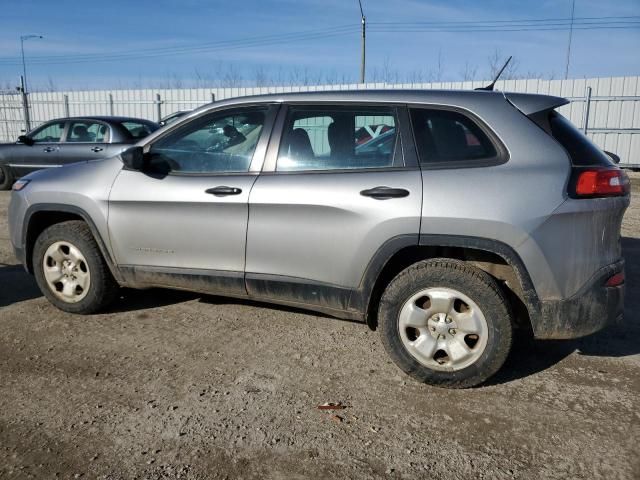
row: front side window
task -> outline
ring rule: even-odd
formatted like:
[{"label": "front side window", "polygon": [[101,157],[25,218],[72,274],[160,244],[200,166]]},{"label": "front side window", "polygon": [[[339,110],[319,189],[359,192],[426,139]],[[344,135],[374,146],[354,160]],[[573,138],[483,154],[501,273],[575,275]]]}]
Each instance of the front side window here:
[{"label": "front side window", "polygon": [[64,131],[65,122],[55,122],[42,127],[36,131],[30,136],[33,141],[37,143],[47,143],[60,142]]},{"label": "front side window", "polygon": [[424,166],[449,162],[474,161],[491,159],[497,156],[496,148],[486,134],[476,123],[466,116],[457,112],[445,110],[413,109],[411,113],[414,134],[420,158],[420,162]]},{"label": "front side window", "polygon": [[67,138],[67,142],[74,143],[105,143],[108,131],[108,127],[104,124],[98,122],[84,121],[73,121],[70,125]]},{"label": "front side window", "polygon": [[398,165],[395,153],[398,134],[395,113],[391,108],[383,107],[357,109],[340,107],[312,108],[293,107],[289,112],[277,161],[277,171],[328,170],[349,169],[386,168]]},{"label": "front side window", "polygon": [[262,131],[265,121],[266,107],[247,110],[230,112],[218,112],[192,121],[178,130],[155,142],[149,151],[149,168],[153,171],[168,173],[206,173],[247,172]]}]

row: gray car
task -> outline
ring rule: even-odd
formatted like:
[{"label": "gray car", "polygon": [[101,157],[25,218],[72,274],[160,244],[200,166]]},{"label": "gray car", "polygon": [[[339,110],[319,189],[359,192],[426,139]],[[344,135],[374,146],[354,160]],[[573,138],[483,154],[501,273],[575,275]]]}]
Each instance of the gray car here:
[{"label": "gray car", "polygon": [[148,120],[128,117],[94,116],[55,119],[44,123],[27,134],[20,136],[16,143],[8,144],[0,144],[0,190],[9,189],[15,180],[33,171],[45,168],[57,167],[78,161],[105,158],[113,156],[160,128],[160,125]]},{"label": "gray car", "polygon": [[[555,110],[568,101],[559,97],[479,91],[415,91],[411,90],[283,94],[226,100],[198,109],[115,157],[30,174],[15,184],[9,211],[9,225],[15,252],[49,300],[63,311],[86,314],[106,308],[121,286],[137,288],[164,287],[259,300],[309,309],[342,318],[359,320],[378,330],[388,354],[400,368],[419,381],[447,387],[469,387],[485,381],[502,366],[511,348],[514,329],[531,330],[536,338],[559,339],[586,336],[623,317],[624,262],[621,256],[620,225],[629,200],[629,179],[611,160]],[[358,146],[354,134],[369,125],[371,140]],[[270,326],[263,321],[250,336]]]}]

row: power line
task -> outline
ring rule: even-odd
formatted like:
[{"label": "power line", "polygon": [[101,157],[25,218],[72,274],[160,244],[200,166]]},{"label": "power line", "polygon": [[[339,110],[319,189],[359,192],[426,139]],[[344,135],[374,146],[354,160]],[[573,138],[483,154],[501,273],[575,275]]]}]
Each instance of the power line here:
[{"label": "power line", "polygon": [[[294,32],[286,34],[260,36],[245,39],[221,41],[188,46],[165,47],[152,49],[133,50],[109,53],[95,53],[79,55],[39,56],[30,57],[30,63],[44,64],[77,63],[122,60],[146,57],[151,57],[175,55],[185,53],[192,53],[251,47],[255,46],[280,44],[295,41],[301,41],[340,35],[351,33],[359,29],[353,25],[341,26],[302,32]],[[0,65],[16,65],[17,59],[10,57],[0,58]]]},{"label": "power line", "polygon": [[[483,20],[461,21],[432,21],[426,22],[422,21],[410,22],[400,22],[396,21],[382,22],[368,22],[372,25],[439,25],[443,26],[450,25],[465,25],[488,24],[499,24],[553,22],[572,22],[571,16],[564,18],[529,19],[501,20]],[[630,16],[612,16],[590,17],[576,17],[572,20],[576,22],[587,20],[597,20],[602,21],[636,19],[640,19],[640,15]]]},{"label": "power line", "polygon": [[[452,22],[367,22],[367,26],[370,31],[383,34],[388,33],[471,33],[548,31],[577,30],[597,30],[606,29],[619,30],[640,29],[640,16],[608,16],[606,17],[586,17],[560,18],[517,20],[468,21]],[[226,40],[190,45],[127,50],[108,53],[101,52],[73,55],[41,56],[30,56],[30,63],[42,65],[94,63],[120,61],[195,53],[203,53],[255,47],[269,46],[292,42],[299,42],[352,34],[360,29],[354,25],[342,25],[311,30],[258,36],[241,39]],[[0,66],[20,65],[19,59],[15,57],[0,57]]]},{"label": "power line", "polygon": [[[499,32],[521,32],[544,31],[566,31],[568,27],[550,26],[551,27],[521,28],[485,29],[481,28],[454,29],[438,28],[414,28],[394,29],[370,27],[370,31],[380,33],[466,33]],[[573,30],[605,30],[609,29],[618,30],[627,30],[640,29],[640,22],[632,25],[602,25],[586,26],[582,27],[574,25]]]}]

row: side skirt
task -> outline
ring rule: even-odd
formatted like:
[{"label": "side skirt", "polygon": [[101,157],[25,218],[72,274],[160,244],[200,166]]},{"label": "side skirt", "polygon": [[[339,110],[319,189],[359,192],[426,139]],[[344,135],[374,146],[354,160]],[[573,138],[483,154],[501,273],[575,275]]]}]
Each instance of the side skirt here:
[{"label": "side skirt", "polygon": [[280,276],[227,271],[125,265],[119,267],[124,286],[141,289],[154,287],[184,290],[207,294],[241,298],[304,309],[322,313],[339,318],[364,321],[363,313],[347,310],[351,289],[304,279]]}]

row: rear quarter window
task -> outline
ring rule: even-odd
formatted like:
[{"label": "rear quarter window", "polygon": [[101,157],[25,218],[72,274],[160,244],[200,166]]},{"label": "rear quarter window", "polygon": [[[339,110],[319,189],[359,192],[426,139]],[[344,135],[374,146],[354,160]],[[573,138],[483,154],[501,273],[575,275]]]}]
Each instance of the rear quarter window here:
[{"label": "rear quarter window", "polygon": [[131,121],[125,121],[120,124],[127,132],[132,139],[141,139],[147,136],[158,128],[149,124]]},{"label": "rear quarter window", "polygon": [[489,162],[493,163],[499,160],[497,149],[483,129],[467,116],[459,112],[446,110],[430,109],[411,109],[411,118],[416,144],[418,151],[421,165],[425,167],[468,164],[472,165],[481,165]]},{"label": "rear quarter window", "polygon": [[578,166],[610,166],[614,165],[610,158],[585,135],[579,130],[566,118],[556,111],[551,111],[548,117],[550,132],[553,137],[562,145],[567,152],[573,165]]}]

